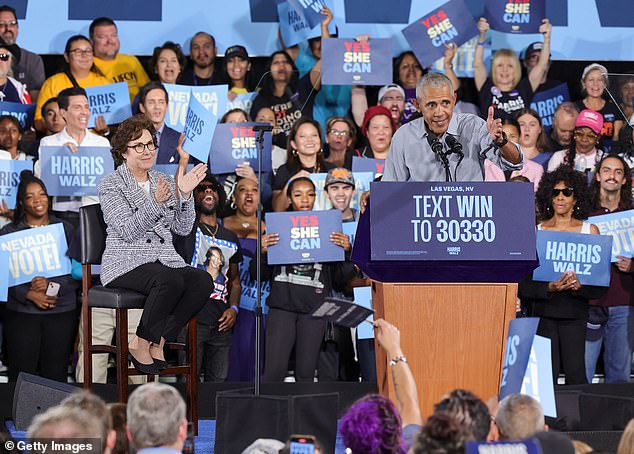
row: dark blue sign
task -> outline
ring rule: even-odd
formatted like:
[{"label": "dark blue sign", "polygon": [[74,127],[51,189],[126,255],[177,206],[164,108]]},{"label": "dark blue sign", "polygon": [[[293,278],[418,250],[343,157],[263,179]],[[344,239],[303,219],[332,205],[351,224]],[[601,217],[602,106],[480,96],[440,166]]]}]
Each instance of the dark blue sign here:
[{"label": "dark blue sign", "polygon": [[324,7],[324,0],[287,0],[288,4],[302,17],[305,23],[311,28],[315,27],[321,23],[326,16],[321,14]]},{"label": "dark blue sign", "polygon": [[9,115],[17,118],[24,130],[29,129],[33,124],[34,115],[36,104],[25,104],[9,102],[0,102],[0,115]]},{"label": "dark blue sign", "polygon": [[[219,174],[234,173],[239,164],[248,163],[254,169],[258,169],[258,151],[256,141],[257,133],[252,128],[259,123],[226,123],[217,125],[214,134],[209,158],[210,168],[213,174]],[[264,138],[262,157],[262,172],[270,172],[272,168],[271,152],[272,140],[270,133],[265,133]]]},{"label": "dark blue sign", "polygon": [[265,220],[267,228],[267,233],[279,233],[279,243],[268,248],[268,265],[344,261],[344,249],[336,245],[330,240],[330,233],[342,231],[342,218],[340,210],[329,210],[325,211],[311,211],[266,213]]},{"label": "dark blue sign", "polygon": [[527,367],[532,346],[539,322],[539,318],[531,317],[511,320],[509,326],[505,349],[503,366],[500,387],[499,400],[503,399],[507,396],[514,393],[520,393],[523,381]]},{"label": "dark blue sign", "polygon": [[548,90],[536,92],[529,107],[538,112],[542,121],[542,127],[547,134],[552,128],[552,122],[556,108],[563,102],[570,101],[570,97],[567,83],[563,83]]},{"label": "dark blue sign", "polygon": [[575,233],[546,230],[538,230],[537,235],[537,250],[540,262],[540,266],[533,271],[533,280],[550,282],[555,281],[566,271],[574,271],[582,285],[609,286],[610,282],[610,272],[612,245],[612,236]]},{"label": "dark blue sign", "polygon": [[67,244],[63,226],[60,222],[35,229],[27,229],[0,236],[0,251],[5,251],[9,253],[9,269],[8,286],[14,286],[29,282],[36,276],[53,277],[70,274],[71,270],[71,262],[67,255]]},{"label": "dark blue sign", "polygon": [[41,169],[41,177],[47,188],[49,196],[96,196],[99,180],[114,170],[114,162],[109,148],[103,147],[78,147],[75,153],[65,146],[58,147],[41,147],[40,151]]},{"label": "dark blue sign", "polygon": [[372,39],[366,42],[359,42],[354,39],[334,38],[322,39],[322,83],[326,85],[369,85],[382,86],[392,82],[392,39]]},{"label": "dark blue sign", "polygon": [[98,17],[108,17],[114,20],[145,21],[162,21],[162,0],[110,0],[106,2],[99,0],[69,0],[68,7],[68,20],[92,20]]},{"label": "dark blue sign", "polygon": [[86,87],[85,90],[87,95],[91,113],[88,125],[89,128],[95,128],[95,121],[98,116],[103,116],[108,125],[118,124],[132,116],[130,101],[127,82],[119,82],[119,83]]},{"label": "dark blue sign", "polygon": [[25,19],[26,17],[26,13],[28,4],[28,0],[7,0],[2,3],[10,6],[16,10],[16,16],[18,20]]},{"label": "dark blue sign", "polygon": [[0,200],[4,200],[8,207],[8,208],[12,209],[15,207],[17,190],[20,180],[20,173],[24,170],[33,170],[33,161],[27,160],[2,159],[0,162]]},{"label": "dark blue sign", "polygon": [[522,261],[535,259],[534,196],[532,186],[509,183],[484,183],[380,182],[371,184],[371,260],[489,260]]},{"label": "dark blue sign", "polygon": [[492,30],[510,33],[516,33],[531,34],[538,33],[542,20],[546,17],[545,12],[545,0],[523,0],[519,2],[516,0],[486,0],[485,13],[484,15],[487,19]]},{"label": "dark blue sign", "polygon": [[450,0],[450,1],[430,12],[402,30],[403,34],[422,66],[427,67],[433,65],[435,61],[442,57],[446,49],[445,45],[453,41],[458,47],[478,34],[475,20],[465,5],[463,0]]},{"label": "dark blue sign", "polygon": [[214,113],[208,110],[199,102],[195,96],[190,96],[184,130],[185,139],[183,145],[183,149],[187,151],[190,155],[202,162],[207,162],[214,133],[218,118]]},{"label": "dark blue sign", "polygon": [[383,174],[385,162],[385,160],[379,159],[368,158],[364,158],[356,156],[353,156],[352,161],[352,169],[353,175],[364,172],[372,172],[375,178]]},{"label": "dark blue sign", "polygon": [[251,22],[255,23],[266,22],[278,22],[278,17],[276,13],[276,0],[249,0]]},{"label": "dark blue sign", "polygon": [[385,24],[406,24],[409,20],[411,4],[411,0],[344,0],[346,23]]},{"label": "dark blue sign", "polygon": [[[240,310],[247,310],[253,312],[255,309],[257,301],[257,281],[250,278],[250,264],[252,260],[252,256],[245,254],[246,249],[243,249],[243,260],[238,264],[241,284]],[[266,305],[266,301],[270,293],[270,281],[261,281],[261,306],[264,314],[268,314],[268,306]]]},{"label": "dark blue sign", "polygon": [[[175,176],[178,168],[178,164],[154,164],[153,168],[158,171],[170,176]],[[189,163],[187,166],[187,172],[188,172],[194,167],[194,163]]]},{"label": "dark blue sign", "polygon": [[466,454],[541,454],[542,452],[537,441],[529,439],[528,440],[493,442],[484,442],[468,441],[465,446],[466,450]]},{"label": "dark blue sign", "polygon": [[628,27],[626,28],[634,27],[634,16],[628,12],[623,10],[624,4],[619,0],[595,0],[596,10],[598,12],[600,23],[602,27]]}]

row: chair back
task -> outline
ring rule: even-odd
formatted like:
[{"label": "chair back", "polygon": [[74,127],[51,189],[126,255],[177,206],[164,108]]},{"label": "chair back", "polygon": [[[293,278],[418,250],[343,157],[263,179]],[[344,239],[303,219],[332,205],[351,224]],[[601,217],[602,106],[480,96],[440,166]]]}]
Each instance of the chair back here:
[{"label": "chair back", "polygon": [[101,258],[105,248],[106,234],[106,226],[100,204],[94,204],[81,207],[79,212],[79,216],[81,236],[81,261],[82,265],[89,264],[97,264],[101,263]]}]

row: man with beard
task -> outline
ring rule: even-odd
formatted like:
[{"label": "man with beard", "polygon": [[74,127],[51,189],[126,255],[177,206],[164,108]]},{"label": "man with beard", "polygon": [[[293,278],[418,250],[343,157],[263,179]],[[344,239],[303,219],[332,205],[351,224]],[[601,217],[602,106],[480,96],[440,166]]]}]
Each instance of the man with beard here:
[{"label": "man with beard", "polygon": [[178,82],[184,85],[198,86],[209,85],[217,85],[226,83],[222,75],[222,71],[215,71],[215,62],[217,54],[217,49],[214,37],[206,32],[200,31],[193,36],[190,46],[190,58],[193,66],[183,72]]},{"label": "man with beard", "polygon": [[[390,150],[387,157],[382,181],[484,181],[484,158],[489,159],[504,170],[522,170],[523,155],[518,146],[509,141],[502,129],[502,121],[494,118],[493,106],[489,108],[487,122],[472,114],[463,113],[452,115],[456,99],[451,81],[448,77],[439,73],[428,73],[417,83],[417,106],[423,117],[412,121],[397,130],[392,139]],[[462,158],[445,140],[450,136],[462,145]]]},{"label": "man with beard", "polygon": [[19,31],[19,26],[15,9],[5,4],[0,6],[0,35],[6,44],[14,47],[13,71],[13,77],[26,86],[31,97],[32,103],[36,102],[41,87],[45,79],[45,72],[42,58],[38,55],[23,48],[19,47],[16,43]]},{"label": "man with beard", "polygon": [[153,124],[156,130],[156,138],[158,146],[158,151],[155,159],[157,164],[174,164],[179,162],[179,155],[177,151],[177,147],[180,135],[177,131],[165,125],[164,121],[168,108],[168,94],[164,86],[160,82],[152,81],[142,87],[139,93],[139,109]]},{"label": "man with beard", "polygon": [[105,17],[101,17],[92,21],[89,28],[89,32],[91,43],[93,47],[95,65],[102,71],[104,75],[114,83],[123,82],[127,82],[131,103],[139,91],[140,88],[150,81],[145,70],[139,61],[135,56],[119,53],[120,47],[120,42],[116,25],[112,19]]},{"label": "man with beard", "polygon": [[[632,363],[632,352],[634,340],[634,282],[632,258],[618,255],[616,262],[612,263],[610,270],[610,285],[607,293],[600,299],[590,301],[589,319],[587,324],[585,361],[588,383],[592,382],[598,358],[603,344],[604,350],[603,358],[606,383],[629,383]],[[632,183],[629,165],[618,155],[608,155],[599,162],[591,188],[595,210],[591,215],[603,215],[632,209]]]},{"label": "man with beard", "polygon": [[198,375],[204,369],[204,381],[221,382],[225,381],[228,373],[228,362],[232,331],[239,309],[241,290],[240,276],[238,266],[243,259],[237,236],[222,225],[217,217],[217,211],[224,207],[226,196],[222,187],[213,175],[208,174],[194,191],[196,214],[197,219],[190,234],[185,237],[175,237],[174,241],[177,252],[192,266],[204,269],[214,278],[214,289],[207,304],[197,315],[197,351]]}]

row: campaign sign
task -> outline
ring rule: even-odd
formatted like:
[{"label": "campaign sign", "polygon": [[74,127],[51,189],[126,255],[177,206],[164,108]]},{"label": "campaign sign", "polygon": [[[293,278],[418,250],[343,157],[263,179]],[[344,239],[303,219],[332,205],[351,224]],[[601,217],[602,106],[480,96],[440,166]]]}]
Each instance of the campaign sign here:
[{"label": "campaign sign", "polygon": [[[256,142],[257,132],[252,129],[259,123],[232,123],[218,124],[215,129],[209,157],[211,171],[215,174],[221,174],[234,173],[237,165],[248,162],[253,169],[258,169],[258,146]],[[262,152],[262,172],[272,172],[272,161],[271,157],[272,137],[270,133],[265,133]]]},{"label": "campaign sign", "polygon": [[566,101],[570,101],[570,97],[567,83],[563,83],[548,90],[541,91],[535,94],[530,105],[532,109],[538,112],[542,120],[542,126],[545,131],[549,133],[552,128],[552,122],[556,108],[562,103]]},{"label": "campaign sign", "polygon": [[384,170],[385,160],[380,159],[368,158],[364,158],[356,156],[353,156],[352,161],[352,171],[354,175],[360,172],[372,172],[375,178],[382,175]]},{"label": "campaign sign", "polygon": [[[477,36],[468,40],[462,45],[458,47],[456,54],[452,62],[455,75],[460,78],[474,78],[474,71],[473,67],[475,58],[475,52],[479,38]],[[491,58],[491,38],[485,38],[484,51],[484,61],[489,62]],[[432,67],[433,71],[446,74],[444,67],[444,58],[439,58]]]},{"label": "campaign sign", "polygon": [[[314,173],[309,176],[315,185],[316,189],[316,197],[313,209],[315,211],[328,210],[332,208],[332,205],[324,187],[327,174],[325,173]],[[374,179],[374,172],[359,172],[353,174],[355,182],[355,189],[356,191],[350,203],[350,207],[357,210],[358,208],[362,194],[370,189],[370,184]]]},{"label": "campaign sign", "polygon": [[536,335],[533,340],[533,344],[530,353],[529,360],[520,392],[536,399],[542,406],[545,415],[553,418],[557,417],[554,390],[551,356],[551,339]]},{"label": "campaign sign", "polygon": [[17,189],[20,179],[20,173],[24,170],[33,170],[33,161],[27,160],[2,159],[0,162],[0,200],[4,200],[8,208],[12,209],[15,208]]},{"label": "campaign sign", "polygon": [[[287,47],[301,43],[311,38],[317,37],[321,37],[321,24],[311,27],[295,9],[288,4],[287,0],[278,0],[277,5],[277,11],[279,18],[279,22],[280,30],[284,43]],[[333,36],[337,31],[334,19],[328,26],[329,31]],[[324,2],[334,13],[334,0],[325,0]]]},{"label": "campaign sign", "polygon": [[514,183],[490,183],[480,182],[458,183],[422,182],[372,182],[371,187],[371,260],[439,260],[446,261],[485,260],[489,261],[500,260],[520,261],[535,260],[534,194],[532,185],[521,185]]},{"label": "campaign sign", "polygon": [[354,222],[343,222],[342,227],[343,234],[344,233],[350,237],[350,241],[351,245],[354,245],[354,240],[355,240],[358,223],[357,221],[352,221]]},{"label": "campaign sign", "polygon": [[320,14],[324,7],[324,0],[287,0],[289,6],[297,12],[302,18],[304,22],[308,24],[308,26],[312,28],[320,25],[323,19],[327,16]]},{"label": "campaign sign", "polygon": [[[178,164],[154,164],[153,168],[155,169],[155,170],[170,176],[175,176],[178,168]],[[193,169],[194,165],[193,163],[189,163],[187,166],[187,172],[191,171]]]},{"label": "campaign sign", "polygon": [[9,253],[5,251],[0,251],[0,302],[6,302],[8,294],[9,268]]},{"label": "campaign sign", "polygon": [[365,42],[359,42],[352,38],[328,38],[322,40],[322,83],[326,85],[369,85],[382,86],[392,82],[392,39],[374,38]]},{"label": "campaign sign", "polygon": [[492,442],[486,442],[468,441],[465,445],[465,453],[468,454],[541,454],[542,451],[540,446],[536,440],[529,439],[527,440]]},{"label": "campaign sign", "polygon": [[85,88],[91,113],[88,125],[89,128],[94,128],[97,116],[103,116],[108,125],[118,124],[132,116],[128,86],[127,81],[111,84],[94,86]]},{"label": "campaign sign", "polygon": [[331,297],[327,297],[323,303],[313,310],[311,317],[331,322],[337,325],[349,328],[357,327],[361,323],[373,314],[373,310],[367,308],[347,300]]},{"label": "campaign sign", "polygon": [[[247,254],[247,251],[245,247],[242,254],[243,260],[238,265],[241,283],[240,310],[247,310],[252,312],[255,310],[257,299],[257,283],[255,279],[251,279],[249,267],[253,257]],[[268,314],[268,307],[266,304],[266,300],[270,293],[270,281],[263,281],[261,283],[261,306],[264,314]]]},{"label": "campaign sign", "polygon": [[612,248],[612,237],[605,235],[597,235],[546,230],[538,230],[536,238],[540,266],[533,271],[533,280],[550,282],[555,281],[566,271],[574,271],[582,285],[609,286],[610,282],[610,260]]},{"label": "campaign sign", "polygon": [[625,211],[590,217],[588,221],[597,226],[601,235],[608,235],[613,238],[612,247],[611,262],[617,262],[617,256],[634,257],[634,210]]},{"label": "campaign sign", "polygon": [[412,0],[344,0],[346,24],[351,24],[401,24],[408,22],[412,5]]},{"label": "campaign sign", "polygon": [[342,232],[341,214],[340,210],[330,210],[326,211],[312,211],[290,212],[266,213],[265,218],[268,233],[279,233],[279,241],[276,245],[268,247],[268,265],[283,264],[291,264],[325,262],[335,262],[344,260],[344,249],[334,244],[330,239],[330,234],[334,232]]},{"label": "campaign sign", "polygon": [[24,104],[12,102],[0,102],[0,115],[9,115],[17,118],[24,130],[29,129],[33,124],[35,109],[37,104]]},{"label": "campaign sign", "polygon": [[[354,287],[353,290],[355,304],[359,305],[368,309],[372,309],[372,297],[371,286],[365,287]],[[357,327],[357,335],[358,339],[374,339],[374,326],[368,323],[363,323]],[[374,322],[373,315],[370,315],[369,321]]]},{"label": "campaign sign", "polygon": [[41,177],[47,188],[49,196],[94,196],[98,194],[97,188],[101,179],[114,170],[114,162],[109,148],[103,147],[78,147],[76,152],[72,152],[67,146],[53,146],[49,147],[41,147],[40,151],[41,169]]},{"label": "campaign sign", "polygon": [[191,94],[193,94],[199,102],[201,104],[219,118],[226,112],[228,85],[198,86],[190,86],[171,84],[164,84],[167,91],[169,100],[167,113],[164,120],[166,125],[179,132],[184,131]]},{"label": "campaign sign", "polygon": [[446,49],[445,45],[453,41],[458,47],[478,34],[475,20],[462,0],[452,0],[432,11],[406,27],[402,32],[422,67],[429,67],[438,59],[442,57]]},{"label": "campaign sign", "polygon": [[258,93],[256,92],[248,92],[250,93],[240,94],[235,97],[233,101],[227,100],[225,112],[235,109],[240,109],[244,111],[249,114],[254,100]]},{"label": "campaign sign", "polygon": [[185,138],[183,147],[189,154],[202,162],[207,162],[214,133],[218,117],[202,105],[195,96],[191,96],[189,102],[184,131]]},{"label": "campaign sign", "polygon": [[536,334],[540,318],[532,317],[510,320],[506,342],[499,396],[500,401],[511,394],[520,392],[528,363],[533,341]]},{"label": "campaign sign", "polygon": [[71,262],[67,255],[67,244],[63,226],[60,222],[42,227],[24,230],[0,236],[0,251],[9,252],[9,275],[8,286],[14,286],[29,282],[36,276],[53,277],[70,274],[71,270]]},{"label": "campaign sign", "polygon": [[538,33],[541,22],[545,17],[545,0],[486,0],[484,16],[488,21],[492,30],[509,33],[516,33],[533,34]]}]

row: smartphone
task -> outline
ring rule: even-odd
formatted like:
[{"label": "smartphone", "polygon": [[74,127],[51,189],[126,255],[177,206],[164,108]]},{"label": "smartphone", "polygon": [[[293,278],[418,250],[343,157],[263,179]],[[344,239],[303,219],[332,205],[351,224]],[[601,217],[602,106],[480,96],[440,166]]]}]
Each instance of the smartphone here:
[{"label": "smartphone", "polygon": [[310,435],[291,435],[290,440],[290,454],[315,454],[315,437]]},{"label": "smartphone", "polygon": [[58,295],[61,286],[59,283],[53,282],[49,282],[48,287],[46,291],[46,296],[54,297]]},{"label": "smartphone", "polygon": [[188,421],[187,430],[187,437],[184,442],[182,450],[182,454],[194,454],[195,450],[195,438],[193,434],[193,423]]}]

